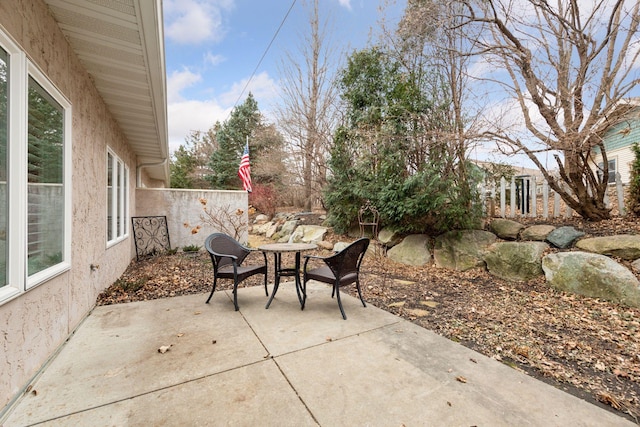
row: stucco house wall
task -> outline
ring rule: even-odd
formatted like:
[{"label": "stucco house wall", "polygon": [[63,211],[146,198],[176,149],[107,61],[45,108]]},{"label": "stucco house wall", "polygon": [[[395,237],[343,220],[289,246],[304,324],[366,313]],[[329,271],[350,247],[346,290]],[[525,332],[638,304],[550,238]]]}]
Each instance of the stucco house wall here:
[{"label": "stucco house wall", "polygon": [[[3,332],[0,337],[0,409],[11,402],[44,363],[67,338],[93,307],[98,294],[119,277],[132,259],[131,237],[107,248],[106,241],[107,204],[106,195],[106,165],[107,147],[129,166],[129,204],[132,215],[136,210],[135,188],[136,178],[136,159],[117,123],[110,113],[88,74],[71,48],[46,5],[40,0],[1,0],[0,5],[0,29],[15,41],[31,60],[72,104],[72,232],[71,269],[39,285],[0,305],[0,323]],[[146,175],[142,170],[142,180],[148,182]],[[100,267],[94,270],[89,267],[93,264]]]},{"label": "stucco house wall", "polygon": [[[206,206],[212,213],[223,211],[233,215],[240,210],[242,224],[248,224],[248,193],[243,191],[205,190],[161,189],[138,189],[136,193],[137,216],[149,216],[166,215],[170,241],[172,248],[179,248],[189,245],[197,245],[202,247],[207,236],[214,232],[224,231],[211,226],[200,219],[203,214],[203,205],[198,201],[202,199],[206,200]],[[246,243],[248,238],[247,228],[245,226],[239,240]],[[194,235],[191,230],[199,224],[202,228]],[[189,224],[187,228],[184,223]]]}]

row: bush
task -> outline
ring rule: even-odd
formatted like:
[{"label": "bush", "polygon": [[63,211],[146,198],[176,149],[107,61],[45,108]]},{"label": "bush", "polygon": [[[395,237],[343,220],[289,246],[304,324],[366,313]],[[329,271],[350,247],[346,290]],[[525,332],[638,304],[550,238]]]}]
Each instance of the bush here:
[{"label": "bush", "polygon": [[634,160],[631,165],[631,173],[629,194],[627,200],[627,206],[628,210],[637,216],[640,216],[640,147],[636,142],[632,147],[634,155]]},{"label": "bush", "polygon": [[249,195],[249,204],[253,206],[257,211],[266,215],[271,216],[275,215],[279,200],[278,194],[273,184],[256,184],[253,186],[253,190]]}]

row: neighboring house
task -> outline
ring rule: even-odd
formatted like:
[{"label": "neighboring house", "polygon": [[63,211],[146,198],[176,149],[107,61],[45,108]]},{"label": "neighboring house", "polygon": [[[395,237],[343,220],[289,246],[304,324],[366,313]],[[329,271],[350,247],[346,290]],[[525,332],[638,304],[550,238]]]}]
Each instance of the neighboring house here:
[{"label": "neighboring house", "polygon": [[[630,182],[631,166],[634,160],[634,155],[632,149],[633,143],[640,143],[640,98],[630,98],[624,100],[618,104],[613,114],[612,124],[606,126],[603,136],[605,149],[607,154],[608,170],[608,183],[615,183],[615,174],[620,172],[621,182],[626,185]],[[594,161],[596,170],[603,170],[603,157],[597,149],[594,156]]]},{"label": "neighboring house", "polygon": [[138,187],[161,188],[168,185],[166,95],[166,81],[161,0],[0,0],[0,326],[0,408],[6,408],[22,391],[46,361],[69,336],[94,306],[98,294],[119,277],[135,255],[129,219],[140,211],[136,195]]}]

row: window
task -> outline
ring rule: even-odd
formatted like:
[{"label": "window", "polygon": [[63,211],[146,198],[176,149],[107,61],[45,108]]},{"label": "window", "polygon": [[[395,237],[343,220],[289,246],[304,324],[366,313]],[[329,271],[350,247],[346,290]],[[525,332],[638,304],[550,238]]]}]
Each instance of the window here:
[{"label": "window", "polygon": [[[616,171],[617,173],[616,164],[616,159],[611,159],[609,160],[608,161],[608,181],[606,181],[610,184],[616,182]],[[601,177],[604,170],[604,162],[600,162],[598,165],[598,176]]]},{"label": "window", "polygon": [[129,230],[129,226],[128,222],[129,216],[128,210],[129,184],[129,171],[123,161],[116,156],[110,150],[107,154],[107,223],[107,238],[108,244],[113,244],[127,237]]},{"label": "window", "polygon": [[70,268],[71,192],[71,106],[52,83],[29,61],[24,53],[0,31],[0,304]]},{"label": "window", "polygon": [[28,86],[28,151],[27,156],[28,188],[28,276],[32,275],[61,262],[64,250],[64,180],[63,175],[64,119],[64,109],[30,76]]},{"label": "window", "polygon": [[0,48],[0,288],[7,285],[7,253],[8,209],[7,190],[7,152],[8,130],[8,62],[9,58],[7,53],[4,49]]}]

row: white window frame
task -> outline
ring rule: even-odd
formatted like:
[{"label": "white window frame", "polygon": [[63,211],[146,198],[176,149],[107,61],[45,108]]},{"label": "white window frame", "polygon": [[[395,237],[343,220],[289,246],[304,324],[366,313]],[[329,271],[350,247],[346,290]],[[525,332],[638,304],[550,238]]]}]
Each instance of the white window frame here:
[{"label": "white window frame", "polygon": [[[8,109],[9,139],[7,160],[8,174],[8,206],[7,249],[8,253],[7,266],[7,285],[0,287],[0,305],[47,281],[71,268],[72,188],[72,105],[45,75],[28,59],[26,55],[4,32],[0,31],[0,45],[9,55]],[[28,202],[27,198],[28,172],[27,162],[28,156],[28,85],[29,77],[39,84],[63,109],[63,196],[64,200],[63,239],[62,261],[27,277],[27,241],[28,227],[27,222]]]},{"label": "white window frame", "polygon": [[[616,175],[618,172],[618,164],[617,157],[612,157],[614,158],[608,158],[608,162],[609,166],[613,161],[614,168],[609,167],[608,169],[609,175],[607,178],[607,184],[610,185],[615,185],[616,181]],[[604,161],[602,161],[598,163],[598,172],[601,176],[602,175],[604,168]],[[611,176],[612,172],[613,174],[613,180],[610,180]]]},{"label": "white window frame", "polygon": [[[107,242],[107,247],[110,247],[128,238],[129,234],[129,169],[125,162],[112,150],[107,148],[107,173],[109,173],[108,163],[110,155],[113,160],[111,182],[112,182],[111,201],[111,212],[107,212],[107,219],[110,220],[111,231],[109,236],[109,227],[106,228]],[[107,199],[107,210],[109,210],[109,202]],[[107,188],[108,186],[108,177],[107,175]],[[107,197],[109,197],[109,192],[107,191]]]}]

